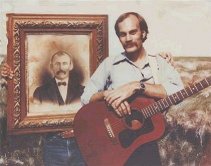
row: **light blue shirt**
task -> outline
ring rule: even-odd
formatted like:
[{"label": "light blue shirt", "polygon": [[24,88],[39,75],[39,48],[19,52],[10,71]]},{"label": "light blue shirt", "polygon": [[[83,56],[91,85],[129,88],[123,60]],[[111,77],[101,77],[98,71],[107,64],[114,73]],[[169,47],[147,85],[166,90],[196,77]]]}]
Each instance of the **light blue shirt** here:
[{"label": "light blue shirt", "polygon": [[[114,89],[120,86],[128,83],[134,81],[138,81],[142,80],[142,81],[147,83],[154,84],[154,80],[151,68],[149,64],[148,58],[145,58],[138,67],[123,54],[112,57],[107,57],[99,66],[91,77],[87,84],[81,97],[81,102],[84,104],[88,104],[92,95],[98,92],[102,91],[106,89]],[[164,59],[158,55],[146,55],[156,58],[157,62],[157,70],[158,68],[157,76],[160,83],[165,89],[168,95],[172,94],[184,88],[182,81],[178,72],[171,65],[167,63],[165,59]]]}]

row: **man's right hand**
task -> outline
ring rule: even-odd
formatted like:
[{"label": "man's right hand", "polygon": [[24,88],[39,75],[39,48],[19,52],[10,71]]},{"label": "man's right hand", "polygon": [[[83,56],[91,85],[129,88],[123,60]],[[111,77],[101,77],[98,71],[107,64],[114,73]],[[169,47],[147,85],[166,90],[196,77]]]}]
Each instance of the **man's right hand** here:
[{"label": "man's right hand", "polygon": [[129,103],[126,101],[124,101],[120,103],[118,107],[113,106],[113,104],[112,102],[112,106],[114,110],[118,115],[119,116],[121,117],[126,115],[130,115],[131,113],[131,111]]},{"label": "man's right hand", "polygon": [[131,112],[131,111],[129,103],[125,100],[121,101],[117,100],[115,100],[111,103],[109,103],[106,99],[107,96],[109,96],[109,94],[113,91],[115,90],[107,90],[105,91],[104,92],[104,100],[106,101],[107,105],[112,107],[112,108],[116,113],[117,115],[121,117],[129,114],[130,116]]},{"label": "man's right hand", "polygon": [[136,93],[136,91],[140,89],[140,82],[138,81],[135,81],[128,83],[121,86],[113,90],[108,90],[103,92],[104,99],[108,105],[109,106],[111,106],[119,116],[129,115],[131,114],[131,110],[129,105],[127,101],[127,99]]}]

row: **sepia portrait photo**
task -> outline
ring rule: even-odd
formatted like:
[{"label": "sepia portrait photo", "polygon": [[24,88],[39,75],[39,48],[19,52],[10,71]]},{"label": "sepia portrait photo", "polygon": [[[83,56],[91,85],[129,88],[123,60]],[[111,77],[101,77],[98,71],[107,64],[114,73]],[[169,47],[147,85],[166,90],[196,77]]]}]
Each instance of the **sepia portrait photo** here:
[{"label": "sepia portrait photo", "polygon": [[[42,34],[40,35],[27,35],[26,40],[27,49],[26,49],[28,60],[28,74],[27,72],[28,92],[29,115],[54,114],[74,113],[81,107],[80,100],[80,96],[87,81],[90,75],[89,64],[90,50],[89,39],[88,35],[55,34]],[[63,81],[64,85],[59,83]]]}]

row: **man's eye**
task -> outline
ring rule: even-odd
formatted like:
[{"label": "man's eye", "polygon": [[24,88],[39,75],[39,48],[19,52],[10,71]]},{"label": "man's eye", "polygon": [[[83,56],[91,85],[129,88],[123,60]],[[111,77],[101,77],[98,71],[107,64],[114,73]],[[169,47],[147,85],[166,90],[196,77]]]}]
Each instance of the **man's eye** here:
[{"label": "man's eye", "polygon": [[133,31],[129,34],[134,35],[138,32],[137,31]]},{"label": "man's eye", "polygon": [[120,33],[119,35],[120,37],[124,37],[126,35],[124,33]]}]

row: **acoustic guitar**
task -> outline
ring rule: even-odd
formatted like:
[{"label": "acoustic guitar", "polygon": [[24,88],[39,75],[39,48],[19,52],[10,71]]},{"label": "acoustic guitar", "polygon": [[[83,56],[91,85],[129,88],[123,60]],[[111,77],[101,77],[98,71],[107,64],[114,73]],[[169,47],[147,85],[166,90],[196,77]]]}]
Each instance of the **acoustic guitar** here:
[{"label": "acoustic guitar", "polygon": [[79,110],[76,115],[74,119],[74,133],[80,149],[85,161],[88,166],[123,166],[133,152],[140,146],[151,141],[159,139],[163,134],[165,130],[165,122],[163,117],[162,112],[166,111],[170,106],[175,105],[179,103],[186,98],[206,88],[211,85],[211,76],[205,79],[171,95],[164,99],[161,99],[155,102],[153,99],[147,98],[138,98],[131,102],[130,106],[132,110],[132,114],[124,117],[119,117],[103,102],[94,102],[86,105]]}]

